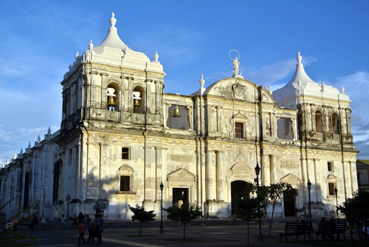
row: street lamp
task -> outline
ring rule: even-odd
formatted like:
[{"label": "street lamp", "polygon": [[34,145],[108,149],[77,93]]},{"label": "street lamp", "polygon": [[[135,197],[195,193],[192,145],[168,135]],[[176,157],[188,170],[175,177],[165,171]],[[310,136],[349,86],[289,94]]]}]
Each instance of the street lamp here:
[{"label": "street lamp", "polygon": [[159,233],[164,233],[163,222],[163,214],[162,210],[163,206],[162,204],[163,198],[163,190],[164,186],[162,182],[161,182],[160,186],[161,194],[161,221],[160,226]]},{"label": "street lamp", "polygon": [[66,200],[68,204],[67,213],[67,218],[69,218],[69,208],[71,197],[68,195],[67,194]]},{"label": "street lamp", "polygon": [[339,222],[338,209],[338,201],[337,196],[338,198],[338,191],[336,187],[334,190],[336,198],[336,208],[337,222]]},{"label": "street lamp", "polygon": [[311,239],[313,244],[313,237],[315,237],[311,234],[313,230],[312,223],[311,207],[311,199],[310,195],[311,185],[312,185],[310,181],[309,179],[307,185],[308,186],[309,200],[309,209],[310,225],[310,236],[312,236]]},{"label": "street lamp", "polygon": [[[258,214],[259,222],[259,229],[258,242],[264,242],[264,237],[261,230],[261,218],[260,213],[261,215],[260,208],[260,202],[258,205],[258,212],[259,216]],[[255,168],[256,177],[257,189],[257,195],[259,198],[259,180],[258,178],[260,173],[260,169],[261,169],[258,164],[258,161],[257,164]]]}]

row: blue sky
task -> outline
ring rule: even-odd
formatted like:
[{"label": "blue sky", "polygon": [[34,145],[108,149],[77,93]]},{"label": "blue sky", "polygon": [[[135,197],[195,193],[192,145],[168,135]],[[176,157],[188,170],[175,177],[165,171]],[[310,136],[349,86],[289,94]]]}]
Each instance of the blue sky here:
[{"label": "blue sky", "polygon": [[204,1],[26,1],[2,0],[0,10],[0,165],[26,147],[29,141],[33,145],[39,134],[42,138],[50,125],[53,132],[59,128],[61,117],[61,87],[60,82],[77,50],[81,55],[87,48],[91,39],[96,47],[102,42],[108,31],[111,12],[116,14],[118,33],[121,38],[131,49],[143,52],[152,59],[156,51],[167,75],[165,79],[165,92],[187,94],[198,90],[200,75],[204,75],[205,87],[218,80],[232,75],[232,63],[227,53],[234,48],[242,54],[240,59],[243,76],[259,85],[271,86],[273,90],[286,84],[292,76],[295,69],[297,51],[300,50],[307,74],[319,84],[323,81],[327,84],[339,88],[343,85],[352,102],[352,129],[357,150],[361,151],[357,158],[369,159],[369,117],[367,108],[369,101],[369,31],[369,1]]}]

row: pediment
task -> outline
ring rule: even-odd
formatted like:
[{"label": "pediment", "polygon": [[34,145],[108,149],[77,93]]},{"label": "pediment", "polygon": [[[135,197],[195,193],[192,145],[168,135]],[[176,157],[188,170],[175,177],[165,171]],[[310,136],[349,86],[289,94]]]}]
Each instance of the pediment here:
[{"label": "pediment", "polygon": [[233,77],[229,77],[231,78],[226,78],[216,82],[209,86],[205,92],[206,95],[210,95],[219,96],[223,97],[227,99],[234,99],[241,100],[249,102],[257,102],[257,85],[251,81],[241,78]]},{"label": "pediment", "polygon": [[237,118],[240,119],[247,119],[248,117],[244,114],[240,112],[237,113],[232,116],[232,118],[237,119]]},{"label": "pediment", "polygon": [[231,167],[231,170],[234,171],[248,171],[253,170],[250,166],[245,163],[237,163]]},{"label": "pediment", "polygon": [[123,165],[120,167],[119,166],[118,173],[130,172],[133,172],[133,169],[129,166],[125,164]]},{"label": "pediment", "polygon": [[167,177],[168,181],[170,179],[177,179],[175,180],[182,179],[194,179],[197,177],[192,173],[188,171],[188,170],[184,168],[181,168],[168,174]]},{"label": "pediment", "polygon": [[280,182],[285,182],[292,185],[294,184],[295,185],[301,185],[303,184],[301,179],[290,173],[286,175],[280,179]]}]

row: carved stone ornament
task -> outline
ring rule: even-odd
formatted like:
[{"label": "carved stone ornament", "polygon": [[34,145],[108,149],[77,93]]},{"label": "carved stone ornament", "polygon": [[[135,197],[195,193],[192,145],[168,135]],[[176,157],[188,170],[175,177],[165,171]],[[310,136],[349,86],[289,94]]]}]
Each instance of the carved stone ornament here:
[{"label": "carved stone ornament", "polygon": [[232,85],[232,89],[234,93],[234,98],[239,99],[244,99],[245,91],[245,86],[241,84],[238,82],[236,82],[236,83]]},{"label": "carved stone ornament", "polygon": [[280,182],[284,182],[288,183],[292,185],[301,185],[303,184],[301,179],[300,179],[294,175],[290,173],[280,179]]},{"label": "carved stone ornament", "polygon": [[196,176],[192,173],[188,171],[188,170],[184,168],[181,168],[177,170],[169,174],[168,173],[167,179],[170,180],[189,180],[196,181]]}]

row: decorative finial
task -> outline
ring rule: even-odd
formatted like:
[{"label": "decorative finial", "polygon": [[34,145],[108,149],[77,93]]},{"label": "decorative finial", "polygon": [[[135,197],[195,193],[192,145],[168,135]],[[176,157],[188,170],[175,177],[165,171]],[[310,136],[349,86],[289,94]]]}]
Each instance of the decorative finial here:
[{"label": "decorative finial", "polygon": [[51,135],[51,130],[49,125],[48,132],[48,133],[46,134]]},{"label": "decorative finial", "polygon": [[344,91],[345,89],[342,84],[341,89],[341,93],[344,94]]},{"label": "decorative finial", "polygon": [[159,55],[157,54],[157,50],[156,53],[154,56],[156,63],[158,61]]},{"label": "decorative finial", "polygon": [[90,40],[90,42],[88,46],[90,51],[91,50],[92,50],[94,46],[92,42],[92,40]]},{"label": "decorative finial", "polygon": [[296,58],[298,62],[298,64],[300,64],[302,59],[301,55],[300,57],[300,53],[298,50],[298,56]]},{"label": "decorative finial", "polygon": [[20,154],[24,153],[23,152],[23,149],[21,147]]},{"label": "decorative finial", "polygon": [[203,88],[205,81],[204,79],[203,81],[203,74],[201,74],[201,78],[199,82],[200,82],[201,88]]},{"label": "decorative finial", "polygon": [[72,65],[72,63],[70,63],[69,68],[70,70],[73,66]]},{"label": "decorative finial", "polygon": [[114,27],[116,23],[116,19],[114,17],[115,15],[113,11],[112,13],[111,17],[112,16],[109,20],[110,20],[111,27]]},{"label": "decorative finial", "polygon": [[37,142],[40,142],[40,135],[38,135]]},{"label": "decorative finial", "polygon": [[15,160],[17,158],[17,154],[15,152],[13,160],[14,159]]},{"label": "decorative finial", "polygon": [[272,94],[271,86],[269,85],[268,89],[269,87],[269,93]]},{"label": "decorative finial", "polygon": [[324,82],[323,80],[321,86],[322,90],[320,91],[324,92],[325,86]]},{"label": "decorative finial", "polygon": [[31,148],[31,145],[29,141],[28,148]]},{"label": "decorative finial", "polygon": [[78,60],[79,56],[78,50],[75,56],[75,59]]}]

